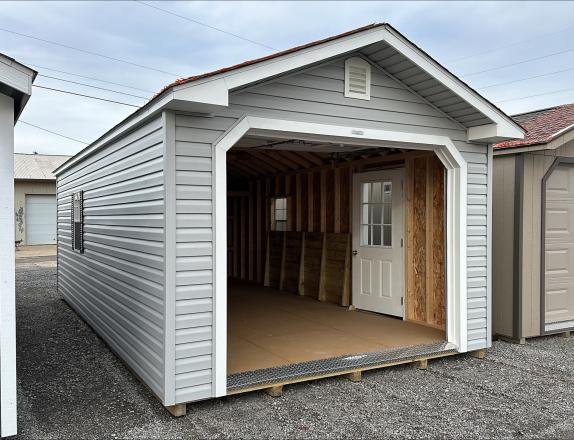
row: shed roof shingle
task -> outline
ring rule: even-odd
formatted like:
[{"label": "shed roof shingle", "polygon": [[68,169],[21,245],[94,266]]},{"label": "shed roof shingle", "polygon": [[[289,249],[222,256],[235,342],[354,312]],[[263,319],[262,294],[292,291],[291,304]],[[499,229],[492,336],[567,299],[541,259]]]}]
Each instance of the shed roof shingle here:
[{"label": "shed roof shingle", "polygon": [[27,180],[55,180],[54,170],[66,161],[71,156],[59,155],[23,154],[15,153],[14,156],[14,179]]},{"label": "shed roof shingle", "polygon": [[569,129],[574,127],[574,104],[567,104],[558,106],[534,111],[513,116],[513,119],[526,129],[525,139],[505,141],[494,145],[496,149],[512,148],[538,145],[545,144],[553,140],[556,136]]}]

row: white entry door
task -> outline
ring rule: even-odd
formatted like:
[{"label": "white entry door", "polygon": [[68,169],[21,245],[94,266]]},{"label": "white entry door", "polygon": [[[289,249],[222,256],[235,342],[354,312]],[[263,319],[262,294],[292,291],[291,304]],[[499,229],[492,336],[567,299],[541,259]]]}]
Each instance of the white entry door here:
[{"label": "white entry door", "polygon": [[395,316],[403,317],[404,264],[403,255],[404,206],[403,197],[403,169],[388,170],[355,174],[353,180],[353,220],[352,239],[353,243],[352,284],[352,293],[353,303],[357,308]]}]

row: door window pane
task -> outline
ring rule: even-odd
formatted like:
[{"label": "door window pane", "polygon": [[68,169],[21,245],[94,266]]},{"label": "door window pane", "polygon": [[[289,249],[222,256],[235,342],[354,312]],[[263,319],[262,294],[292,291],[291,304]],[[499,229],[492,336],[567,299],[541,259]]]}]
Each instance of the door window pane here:
[{"label": "door window pane", "polygon": [[361,246],[384,246],[388,247],[392,246],[392,182],[369,182],[362,184],[361,219]]}]

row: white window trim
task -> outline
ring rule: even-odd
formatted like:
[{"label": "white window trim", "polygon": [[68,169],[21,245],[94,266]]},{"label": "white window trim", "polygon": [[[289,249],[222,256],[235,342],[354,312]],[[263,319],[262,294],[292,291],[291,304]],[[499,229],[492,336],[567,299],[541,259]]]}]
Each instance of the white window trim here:
[{"label": "white window trim", "polygon": [[270,135],[277,137],[298,138],[305,140],[328,140],[332,142],[351,142],[355,145],[377,145],[384,147],[394,144],[402,144],[405,148],[434,151],[446,168],[447,183],[446,212],[446,250],[447,340],[459,352],[467,352],[467,276],[466,257],[467,163],[448,137],[372,129],[359,129],[355,127],[300,122],[247,116],[241,119],[213,145],[214,217],[214,320],[215,324],[213,339],[215,361],[213,397],[227,396],[227,257],[226,154],[245,134]]},{"label": "white window trim", "polygon": [[[352,57],[345,60],[345,75],[344,96],[349,98],[365,100],[370,100],[371,84],[371,67],[370,63],[359,57]],[[366,68],[366,89],[365,93],[357,93],[350,90],[350,68],[354,65],[359,65],[362,67]]]}]

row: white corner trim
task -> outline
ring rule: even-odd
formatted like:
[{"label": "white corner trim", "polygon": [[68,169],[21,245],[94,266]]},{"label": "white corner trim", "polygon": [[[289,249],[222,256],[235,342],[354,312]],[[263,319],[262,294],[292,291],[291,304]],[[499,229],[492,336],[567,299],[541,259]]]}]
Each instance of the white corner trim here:
[{"label": "white corner trim", "polygon": [[165,248],[164,265],[164,289],[165,293],[164,308],[164,368],[163,401],[165,406],[175,405],[175,372],[176,355],[175,351],[176,315],[176,206],[176,182],[175,119],[173,112],[162,111],[162,123],[164,134],[163,158],[164,192],[164,243]]},{"label": "white corner trim", "polygon": [[227,230],[226,219],[227,212],[226,199],[226,152],[246,134],[271,134],[276,137],[307,139],[319,139],[335,142],[348,141],[356,145],[365,144],[376,146],[387,147],[391,144],[408,144],[411,149],[434,150],[447,169],[447,247],[447,340],[454,345],[459,352],[466,352],[468,347],[467,334],[467,278],[466,255],[467,171],[466,162],[453,143],[448,137],[342,126],[301,122],[248,116],[241,120],[213,145],[214,199],[214,238],[215,242],[214,263],[215,272],[214,281],[214,310],[216,326],[214,332],[214,382],[214,397],[226,396],[227,366],[227,301],[226,234]]}]

